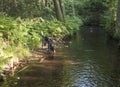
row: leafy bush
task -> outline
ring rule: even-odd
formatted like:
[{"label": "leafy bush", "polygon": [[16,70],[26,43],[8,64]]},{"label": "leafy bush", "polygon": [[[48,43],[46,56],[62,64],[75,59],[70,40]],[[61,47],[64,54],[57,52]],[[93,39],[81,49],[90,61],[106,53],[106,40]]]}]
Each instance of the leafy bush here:
[{"label": "leafy bush", "polygon": [[[1,61],[4,61],[4,64],[0,62],[0,65],[3,66],[6,64],[6,59],[8,63],[10,59],[10,58],[14,58],[15,61],[17,57],[18,58],[28,58],[29,55],[30,57],[30,50],[34,50],[36,48],[40,46],[42,39],[43,36],[51,35],[58,38],[63,37],[66,35],[71,34],[73,34],[77,29],[78,31],[79,27],[82,23],[82,21],[77,17],[72,17],[68,16],[65,23],[59,21],[55,19],[51,20],[52,21],[45,20],[40,17],[35,18],[31,19],[24,19],[24,20],[19,17],[15,19],[11,17],[4,16],[0,16],[0,45],[1,43],[0,51],[0,55]],[[1,69],[3,68],[1,67],[0,67]]]},{"label": "leafy bush", "polygon": [[51,36],[60,37],[63,35],[68,34],[68,31],[64,24],[62,22],[58,21],[55,19],[50,21],[45,20],[44,22],[33,25],[34,28],[37,32],[39,29],[39,34],[42,36],[53,35]]},{"label": "leafy bush", "polygon": [[65,24],[68,29],[70,35],[71,34],[72,35],[75,31],[79,30],[80,26],[84,23],[82,21],[79,17],[75,16],[70,17],[72,16],[68,16],[67,15]]},{"label": "leafy bush", "polygon": [[117,10],[118,0],[113,0],[115,1],[106,0],[108,1],[102,2],[104,4],[102,5],[106,7],[106,9],[104,9],[104,13],[105,14],[101,15],[101,26],[104,27],[109,35],[114,38],[117,38],[119,36],[116,36],[115,31],[116,21],[116,17],[117,13],[116,12]]},{"label": "leafy bush", "polygon": [[[29,55],[28,52],[29,54],[29,50],[27,50],[27,46],[24,44],[27,44],[27,33],[28,35],[27,31],[30,30],[26,28],[28,27],[25,27],[25,23],[24,25],[21,19],[20,18],[18,22],[18,19],[16,20],[10,17],[0,17],[0,40],[1,38],[0,43],[1,43],[0,52],[0,56],[1,60],[3,63],[0,63],[0,65],[2,64],[1,69],[2,69],[4,65],[8,62],[9,62],[10,59],[14,57],[19,57],[22,58],[24,56],[25,57]],[[18,54],[17,56],[17,52],[23,56],[21,57]],[[19,53],[18,51],[19,48]]]}]

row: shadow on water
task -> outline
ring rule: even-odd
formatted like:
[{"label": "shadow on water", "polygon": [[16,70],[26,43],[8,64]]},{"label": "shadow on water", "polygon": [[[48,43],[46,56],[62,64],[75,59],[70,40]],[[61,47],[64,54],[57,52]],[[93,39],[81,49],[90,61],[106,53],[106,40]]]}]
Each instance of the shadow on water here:
[{"label": "shadow on water", "polygon": [[107,36],[104,30],[100,28],[92,27],[83,27],[80,32],[78,32],[74,38],[71,41],[68,48],[63,48],[65,47],[59,48],[57,49],[57,53],[55,57],[56,58],[50,59],[52,60],[48,59],[45,60],[41,63],[33,63],[28,66],[24,71],[17,73],[15,77],[8,79],[4,84],[3,83],[4,87],[120,87],[120,56],[119,52],[120,52],[117,48],[116,43],[113,41],[108,41]]}]

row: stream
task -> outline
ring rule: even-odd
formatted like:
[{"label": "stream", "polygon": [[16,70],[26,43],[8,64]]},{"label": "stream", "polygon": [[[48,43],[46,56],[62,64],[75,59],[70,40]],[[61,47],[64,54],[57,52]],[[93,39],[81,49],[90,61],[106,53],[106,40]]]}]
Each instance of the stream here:
[{"label": "stream", "polygon": [[42,63],[35,61],[28,65],[29,66],[24,67],[24,70],[15,74],[15,76],[13,77],[6,78],[6,80],[0,87],[120,87],[120,51],[117,47],[116,42],[111,40],[108,40],[108,36],[106,34],[104,30],[98,27],[84,27],[74,36],[70,42],[69,41],[68,47],[60,47],[56,49],[56,54],[54,58],[55,59],[45,59]]}]

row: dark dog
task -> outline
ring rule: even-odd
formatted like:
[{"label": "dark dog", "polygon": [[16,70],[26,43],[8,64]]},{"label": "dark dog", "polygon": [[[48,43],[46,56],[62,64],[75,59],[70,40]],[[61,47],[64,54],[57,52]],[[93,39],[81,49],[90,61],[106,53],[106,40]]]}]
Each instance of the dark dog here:
[{"label": "dark dog", "polygon": [[50,55],[49,56],[53,57],[55,53],[55,47],[54,46],[52,37],[50,37],[44,36],[42,42],[42,47],[46,46],[47,44],[48,48],[48,52]]},{"label": "dark dog", "polygon": [[55,53],[55,49],[54,45],[53,40],[50,36],[48,39],[48,51],[51,57],[53,57]]},{"label": "dark dog", "polygon": [[53,57],[55,54],[55,49],[53,45],[51,44],[49,44],[49,52],[51,57]]},{"label": "dark dog", "polygon": [[45,45],[46,46],[48,42],[48,37],[44,36],[43,38],[42,36],[42,47],[43,49]]}]

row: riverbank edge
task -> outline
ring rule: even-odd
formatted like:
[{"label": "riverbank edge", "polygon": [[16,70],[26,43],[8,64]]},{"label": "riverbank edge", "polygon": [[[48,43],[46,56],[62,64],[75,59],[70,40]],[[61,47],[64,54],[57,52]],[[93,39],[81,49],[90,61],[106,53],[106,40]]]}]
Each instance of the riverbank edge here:
[{"label": "riverbank edge", "polygon": [[4,82],[6,78],[6,76],[8,76],[12,77],[17,73],[23,71],[25,67],[30,65],[33,61],[38,61],[39,63],[43,63],[42,62],[48,54],[47,53],[47,49],[45,48],[39,48],[35,49],[35,50],[31,52],[31,56],[28,56],[30,57],[26,59],[28,60],[22,59],[20,60],[16,63],[12,65],[12,68],[11,66],[7,66],[7,68],[4,68],[2,72],[0,72],[0,82]]}]

